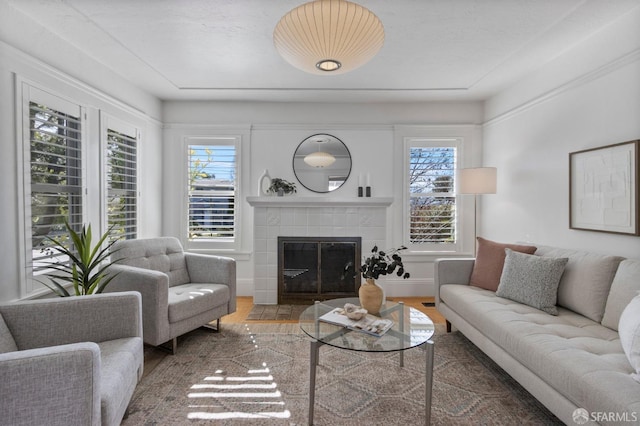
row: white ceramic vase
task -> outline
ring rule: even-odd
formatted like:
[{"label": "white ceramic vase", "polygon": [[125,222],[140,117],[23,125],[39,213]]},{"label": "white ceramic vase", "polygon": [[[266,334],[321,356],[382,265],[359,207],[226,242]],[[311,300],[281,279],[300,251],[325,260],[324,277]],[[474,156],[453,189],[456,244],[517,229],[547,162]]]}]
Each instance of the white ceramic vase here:
[{"label": "white ceramic vase", "polygon": [[268,190],[271,184],[271,178],[269,174],[267,169],[265,169],[263,173],[260,177],[258,182],[259,194],[261,196],[268,195]]}]

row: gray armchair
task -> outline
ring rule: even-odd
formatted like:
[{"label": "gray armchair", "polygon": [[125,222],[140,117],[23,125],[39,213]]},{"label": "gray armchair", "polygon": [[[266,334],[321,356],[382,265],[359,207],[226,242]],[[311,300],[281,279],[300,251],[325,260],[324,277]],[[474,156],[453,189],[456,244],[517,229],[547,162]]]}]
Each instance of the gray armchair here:
[{"label": "gray armchair", "polygon": [[50,425],[54,426],[119,425],[126,412],[128,405],[143,371],[143,354],[141,304],[140,294],[132,292],[27,301],[0,305],[0,404],[0,425]]},{"label": "gray armchair", "polygon": [[178,239],[171,237],[118,241],[112,248],[112,260],[119,260],[109,268],[110,273],[117,273],[116,277],[110,282],[105,291],[127,291],[134,290],[142,293],[143,325],[143,338],[145,343],[155,346],[170,342],[173,354],[177,348],[177,337],[187,332],[216,320],[218,327],[220,317],[236,311],[236,263],[232,258],[184,252]]}]

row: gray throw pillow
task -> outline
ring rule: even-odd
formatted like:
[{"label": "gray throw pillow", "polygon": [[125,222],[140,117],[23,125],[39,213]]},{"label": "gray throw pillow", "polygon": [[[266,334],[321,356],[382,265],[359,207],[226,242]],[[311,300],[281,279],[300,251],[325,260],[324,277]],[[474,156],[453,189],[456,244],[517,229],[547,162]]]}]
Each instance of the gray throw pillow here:
[{"label": "gray throw pillow", "polygon": [[556,303],[557,299],[558,285],[569,258],[551,258],[519,253],[507,248],[504,266],[496,295],[505,298],[534,307],[552,315],[557,315]]}]

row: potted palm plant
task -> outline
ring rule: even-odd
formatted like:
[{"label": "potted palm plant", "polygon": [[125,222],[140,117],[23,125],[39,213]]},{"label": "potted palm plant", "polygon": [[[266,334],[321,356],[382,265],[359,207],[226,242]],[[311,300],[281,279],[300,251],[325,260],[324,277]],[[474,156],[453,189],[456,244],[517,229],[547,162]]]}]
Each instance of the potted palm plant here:
[{"label": "potted palm plant", "polygon": [[116,275],[107,276],[106,270],[113,262],[107,260],[110,254],[110,249],[116,240],[111,241],[103,249],[102,246],[108,238],[113,227],[106,231],[93,246],[91,225],[83,226],[80,233],[75,232],[66,220],[65,225],[73,248],[67,247],[61,239],[46,237],[53,245],[45,250],[55,251],[61,255],[64,260],[58,259],[46,266],[57,272],[47,275],[50,282],[40,281],[60,297],[67,297],[71,296],[65,285],[71,283],[73,287],[74,295],[78,296],[102,293],[107,285]]}]

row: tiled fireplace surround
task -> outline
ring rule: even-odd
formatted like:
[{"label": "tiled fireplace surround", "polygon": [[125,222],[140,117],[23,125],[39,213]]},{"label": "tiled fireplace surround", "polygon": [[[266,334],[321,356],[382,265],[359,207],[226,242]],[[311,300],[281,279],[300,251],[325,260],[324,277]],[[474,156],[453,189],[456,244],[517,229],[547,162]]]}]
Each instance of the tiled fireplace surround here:
[{"label": "tiled fireplace surround", "polygon": [[248,197],[247,201],[254,207],[254,237],[253,241],[254,283],[254,304],[277,304],[278,300],[277,268],[278,258],[277,236],[348,237],[362,237],[362,254],[368,253],[374,245],[384,245],[386,236],[387,210],[392,201],[392,198],[362,198],[334,200],[322,197]]}]

